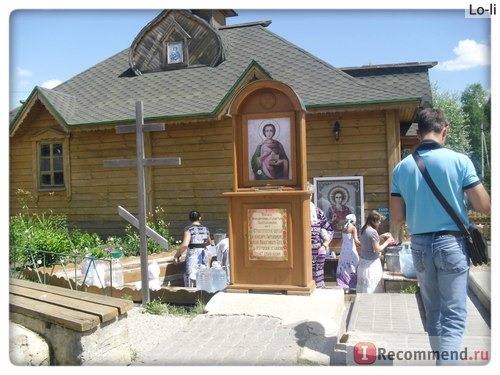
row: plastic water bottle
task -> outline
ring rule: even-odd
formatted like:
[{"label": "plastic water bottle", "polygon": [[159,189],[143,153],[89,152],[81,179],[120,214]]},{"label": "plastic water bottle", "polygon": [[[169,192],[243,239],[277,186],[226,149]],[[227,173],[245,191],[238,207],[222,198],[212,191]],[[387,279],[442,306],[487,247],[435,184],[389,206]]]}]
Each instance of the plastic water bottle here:
[{"label": "plastic water bottle", "polygon": [[101,288],[105,286],[105,277],[106,273],[105,266],[106,266],[105,262],[100,261],[95,259],[91,256],[88,267],[86,281],[87,285],[97,286],[97,287]]},{"label": "plastic water bottle", "polygon": [[226,272],[225,271],[217,261],[214,261],[210,270],[211,281],[212,287],[212,292],[214,292],[222,290],[226,288],[227,284]]},{"label": "plastic water bottle", "polygon": [[202,264],[201,266],[200,264],[196,275],[196,289],[199,290],[211,291],[211,286],[210,271],[206,266]]},{"label": "plastic water bottle", "polygon": [[123,287],[124,283],[124,276],[123,267],[119,259],[113,259],[112,262],[112,283],[113,287]]},{"label": "plastic water bottle", "polygon": [[112,258],[111,263],[111,270],[107,269],[105,274],[106,282],[106,286],[119,287],[124,287],[124,271],[123,267],[119,258],[121,257],[122,253],[119,251],[112,251],[111,254]]}]

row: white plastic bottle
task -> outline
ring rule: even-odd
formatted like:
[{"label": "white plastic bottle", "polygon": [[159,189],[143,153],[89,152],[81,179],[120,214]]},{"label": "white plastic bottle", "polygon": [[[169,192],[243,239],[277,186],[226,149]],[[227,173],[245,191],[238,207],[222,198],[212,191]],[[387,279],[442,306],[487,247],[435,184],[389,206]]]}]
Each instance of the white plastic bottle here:
[{"label": "white plastic bottle", "polygon": [[113,259],[112,262],[112,283],[113,287],[123,287],[124,285],[124,276],[123,267],[119,259]]},{"label": "white plastic bottle", "polygon": [[198,269],[196,276],[196,288],[197,290],[201,290],[210,291],[211,289],[211,284],[210,271],[205,265],[201,264]]},{"label": "white plastic bottle", "polygon": [[[115,288],[124,286],[124,271],[123,266],[120,260],[122,253],[114,250],[111,254],[112,255],[111,264],[111,270],[106,270],[106,285],[109,286],[115,287]],[[109,280],[109,273],[111,273],[111,280]]]},{"label": "white plastic bottle", "polygon": [[92,285],[101,288],[105,286],[105,279],[106,271],[105,269],[106,265],[104,261],[97,260],[92,257],[89,263],[86,280],[87,285]]},{"label": "white plastic bottle", "polygon": [[226,273],[225,271],[217,261],[214,261],[210,270],[210,272],[212,288],[211,292],[216,292],[225,289],[227,285]]}]

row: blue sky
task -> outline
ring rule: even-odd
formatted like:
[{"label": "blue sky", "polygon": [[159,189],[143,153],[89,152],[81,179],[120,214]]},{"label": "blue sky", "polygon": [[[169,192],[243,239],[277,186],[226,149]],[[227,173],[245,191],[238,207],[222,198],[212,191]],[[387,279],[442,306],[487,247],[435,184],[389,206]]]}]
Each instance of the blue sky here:
[{"label": "blue sky", "polygon": [[[490,89],[490,18],[466,18],[464,10],[470,5],[465,3],[462,8],[440,10],[431,8],[416,10],[399,9],[381,10],[343,10],[339,9],[267,10],[262,9],[246,10],[234,8],[240,16],[227,19],[229,24],[266,20],[271,20],[270,30],[336,67],[435,61],[439,64],[430,70],[431,81],[437,83],[440,91],[461,92],[467,85],[478,82],[486,89]],[[138,32],[161,11],[157,6],[149,9],[122,10],[118,9],[98,10],[12,9],[9,15],[9,84],[10,109],[19,105],[19,100],[25,99],[36,85],[51,88],[130,46]]]}]

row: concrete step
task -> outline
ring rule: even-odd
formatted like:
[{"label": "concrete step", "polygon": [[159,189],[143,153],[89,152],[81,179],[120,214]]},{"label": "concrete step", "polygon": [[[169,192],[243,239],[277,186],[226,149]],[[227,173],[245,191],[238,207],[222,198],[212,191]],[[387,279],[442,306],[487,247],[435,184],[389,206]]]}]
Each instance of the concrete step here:
[{"label": "concrete step", "polygon": [[[333,356],[335,365],[356,365],[361,364],[354,354],[357,348],[362,344],[374,350],[378,354],[382,349],[385,353],[392,352],[401,354],[400,358],[377,357],[371,365],[431,365],[435,363],[434,359],[417,358],[417,354],[430,351],[430,347],[427,334],[424,328],[424,312],[422,303],[418,294],[379,293],[377,294],[357,294],[348,317],[346,332],[342,335],[335,348]],[[489,359],[491,344],[490,315],[481,305],[475,296],[471,293],[468,300],[468,316],[463,348],[467,350],[467,357],[463,363],[473,365],[486,364]]]},{"label": "concrete step", "polygon": [[330,365],[332,350],[336,344],[339,333],[342,329],[345,320],[344,313],[345,309],[344,290],[336,288],[329,289],[316,289],[309,295],[295,295],[252,293],[242,293],[220,292],[213,296],[207,304],[205,309],[209,315],[242,315],[257,316],[261,315],[275,317],[281,319],[283,325],[291,325],[300,336],[302,349],[301,354],[301,359],[315,364]]},{"label": "concrete step", "polygon": [[489,266],[482,266],[480,267],[472,267],[469,273],[469,287],[470,289],[478,299],[484,308],[489,312],[491,312],[491,274]]}]

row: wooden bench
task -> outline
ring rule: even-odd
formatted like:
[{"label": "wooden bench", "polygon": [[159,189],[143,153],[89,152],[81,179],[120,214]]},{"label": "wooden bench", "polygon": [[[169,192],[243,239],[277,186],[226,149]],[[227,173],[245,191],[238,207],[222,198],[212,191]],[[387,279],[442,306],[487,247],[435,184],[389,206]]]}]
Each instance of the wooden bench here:
[{"label": "wooden bench", "polygon": [[42,336],[47,342],[51,350],[51,365],[81,365],[85,364],[102,365],[119,365],[130,364],[131,360],[130,349],[128,339],[128,326],[126,321],[127,311],[133,308],[133,301],[80,291],[18,279],[10,278],[9,301],[10,320]]}]

